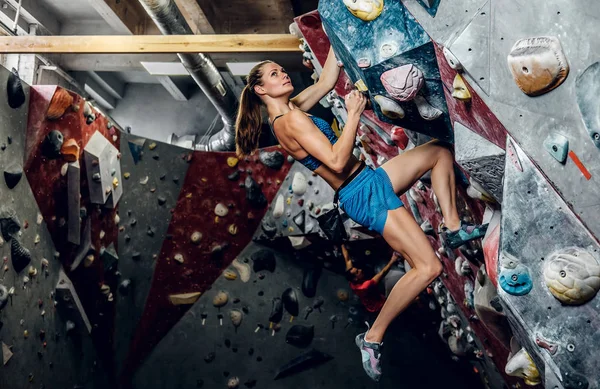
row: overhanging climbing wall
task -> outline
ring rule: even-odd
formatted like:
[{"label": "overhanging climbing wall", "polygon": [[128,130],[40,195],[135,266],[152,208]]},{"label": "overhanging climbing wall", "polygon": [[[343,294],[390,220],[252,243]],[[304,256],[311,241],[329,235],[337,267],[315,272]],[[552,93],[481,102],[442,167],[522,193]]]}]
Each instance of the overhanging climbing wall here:
[{"label": "overhanging climbing wall", "polygon": [[[413,136],[419,132],[443,138],[425,127],[442,124],[447,118],[451,126],[458,164],[468,180],[460,196],[469,196],[460,216],[480,221],[480,210],[487,209],[482,220],[492,223],[482,247],[476,244],[453,251],[439,247],[447,274],[453,272],[459,275],[441,279],[465,314],[478,317],[489,332],[479,332],[473,322],[472,326],[496,364],[505,374],[522,378],[526,384],[545,383],[547,387],[598,387],[595,360],[580,360],[578,342],[597,347],[600,341],[595,335],[594,318],[598,314],[596,270],[599,262],[594,249],[600,230],[596,202],[600,120],[598,100],[600,68],[596,56],[598,42],[588,37],[600,13],[598,5],[540,1],[503,2],[496,0],[424,1],[418,0],[386,1],[366,0],[355,2],[320,1],[319,12],[296,18],[304,38],[305,58],[311,59],[318,74],[324,61],[318,20],[323,19],[324,28],[348,75],[343,88],[336,88],[337,95],[327,101],[335,112],[344,110],[339,100],[353,86],[367,93],[378,119],[403,129],[415,145],[423,141]],[[435,237],[440,213],[424,179],[408,193],[407,202],[425,232]],[[360,129],[356,144],[365,159],[377,165],[394,156],[372,149]],[[528,277],[532,296],[518,297],[502,291],[502,282],[510,282],[512,276],[517,284]],[[423,127],[418,116],[419,96],[443,113]],[[475,313],[461,301],[471,282],[475,284]],[[511,169],[522,156],[534,174],[517,176]],[[503,268],[504,256],[497,253],[513,250],[511,263],[521,263],[513,273]],[[437,63],[435,73],[426,63],[430,38]],[[558,217],[582,221],[565,225],[565,233],[553,220]],[[558,323],[551,319],[576,314],[579,319]],[[447,342],[452,350],[457,350],[456,329]],[[535,240],[544,254],[532,252],[528,239]],[[369,135],[385,143],[385,134],[374,131]],[[563,205],[545,215],[543,209],[553,209],[554,198]],[[490,279],[480,275],[484,259]],[[540,266],[541,258],[550,259],[553,265]],[[423,50],[418,59],[411,57],[410,52]],[[485,340],[486,335],[501,342],[493,344]],[[578,236],[590,240],[583,248]],[[434,87],[437,73],[442,87]],[[510,321],[514,336],[510,343],[511,331],[506,322]],[[574,292],[568,289],[573,282],[576,286]],[[527,276],[518,272],[527,267]],[[443,317],[451,309],[443,307]],[[549,222],[548,230],[539,230]]]}]

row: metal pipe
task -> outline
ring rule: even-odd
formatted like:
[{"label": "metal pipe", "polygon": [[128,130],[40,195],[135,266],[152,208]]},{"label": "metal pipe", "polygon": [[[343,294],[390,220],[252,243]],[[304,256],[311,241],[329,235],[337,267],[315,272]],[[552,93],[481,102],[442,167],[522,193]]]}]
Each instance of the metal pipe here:
[{"label": "metal pipe", "polygon": [[17,5],[16,13],[13,25],[13,31],[16,35],[17,31],[17,28],[18,22],[20,15],[22,4],[22,0],[19,0],[18,7]]},{"label": "metal pipe", "polygon": [[[238,98],[225,82],[221,75],[212,61],[207,55],[201,53],[191,54],[179,53],[178,56],[194,80],[217,110],[221,117],[224,125],[223,129],[209,138],[205,143],[195,144],[195,149],[210,151],[230,151],[235,149],[235,121]],[[183,17],[174,0],[138,0],[162,33],[166,35],[175,35],[194,34]]]}]

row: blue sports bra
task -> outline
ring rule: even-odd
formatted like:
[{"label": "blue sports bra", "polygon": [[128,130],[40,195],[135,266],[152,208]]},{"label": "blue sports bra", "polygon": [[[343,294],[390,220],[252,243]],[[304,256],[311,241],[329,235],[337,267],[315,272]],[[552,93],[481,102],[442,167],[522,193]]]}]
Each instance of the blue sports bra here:
[{"label": "blue sports bra", "polygon": [[[336,143],[338,139],[330,125],[324,120],[320,118],[310,115],[308,115],[309,117],[317,127],[328,139],[332,145]],[[309,154],[306,157],[298,161],[313,172],[315,170],[322,165],[321,161]],[[276,138],[277,138],[274,132],[274,121],[285,114],[283,114],[274,118],[271,124],[271,130]]]}]

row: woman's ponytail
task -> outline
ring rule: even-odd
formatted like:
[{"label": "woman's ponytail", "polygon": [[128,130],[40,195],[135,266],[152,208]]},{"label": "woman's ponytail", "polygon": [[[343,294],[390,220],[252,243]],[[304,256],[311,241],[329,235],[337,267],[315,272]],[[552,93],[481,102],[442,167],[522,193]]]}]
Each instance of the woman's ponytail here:
[{"label": "woman's ponytail", "polygon": [[236,153],[240,158],[251,154],[258,148],[262,127],[262,115],[261,111],[262,99],[255,93],[254,86],[262,84],[261,78],[262,76],[262,66],[272,61],[263,61],[253,68],[248,76],[247,84],[242,91],[236,122]]}]

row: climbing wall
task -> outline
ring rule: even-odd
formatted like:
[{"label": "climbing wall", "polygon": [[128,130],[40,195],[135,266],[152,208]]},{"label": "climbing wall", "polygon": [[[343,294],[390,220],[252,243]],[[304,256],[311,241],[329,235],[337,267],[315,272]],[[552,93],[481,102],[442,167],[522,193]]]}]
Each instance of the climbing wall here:
[{"label": "climbing wall", "polygon": [[[598,274],[599,258],[595,250],[599,228],[595,214],[597,185],[594,176],[597,165],[599,115],[597,99],[600,71],[595,54],[597,41],[587,39],[600,8],[581,4],[565,6],[563,2],[521,1],[510,3],[488,0],[434,1],[424,0],[336,2],[322,0],[318,11],[295,19],[304,39],[305,58],[310,59],[317,74],[324,63],[323,41],[328,37],[347,74],[344,88],[336,87],[338,101],[354,86],[366,93],[378,119],[402,128],[413,144],[423,143],[414,133],[444,138],[441,123],[447,123],[455,148],[456,163],[465,179],[460,191],[462,219],[491,222],[486,239],[453,251],[435,244],[442,241],[435,231],[442,219],[425,177],[403,198],[440,254],[446,272],[441,279],[451,296],[443,298],[446,305],[452,296],[468,321],[473,333],[508,383],[514,383],[513,375],[526,384],[560,388],[599,388],[596,360],[583,357],[599,344],[593,326],[599,308],[594,297],[600,285]],[[443,114],[422,125],[418,99],[419,95]],[[365,151],[361,130],[356,142],[365,160],[383,162],[392,156],[372,149]],[[445,331],[450,348],[457,351],[457,329]],[[331,97],[326,103],[343,112],[343,105]],[[474,304],[468,301],[468,290],[473,292]],[[447,323],[448,306],[441,309]]]},{"label": "climbing wall", "polygon": [[8,69],[0,68],[0,83],[6,86],[0,100],[0,158],[3,174],[0,190],[1,205],[0,218],[2,233],[0,240],[0,255],[3,259],[0,280],[0,339],[2,350],[2,364],[0,368],[0,386],[8,388],[17,387],[88,387],[93,384],[107,386],[111,384],[110,367],[104,364],[89,334],[89,329],[77,306],[79,298],[73,291],[69,279],[61,275],[61,258],[52,231],[58,220],[52,219],[36,201],[42,188],[51,197],[56,187],[67,186],[67,178],[58,174],[54,181],[44,181],[48,186],[38,186],[35,178],[23,174],[23,166],[27,166],[28,122],[32,112],[41,112],[45,117],[48,107],[37,105],[36,89],[17,82],[18,77],[11,77]]}]

